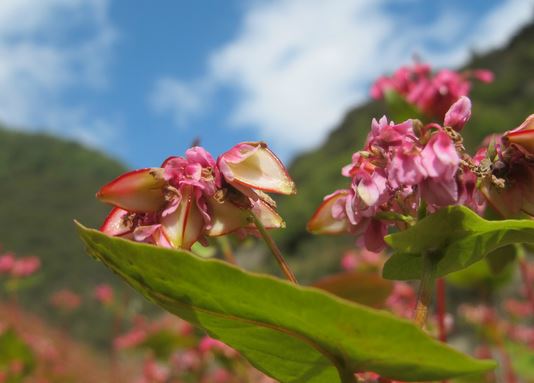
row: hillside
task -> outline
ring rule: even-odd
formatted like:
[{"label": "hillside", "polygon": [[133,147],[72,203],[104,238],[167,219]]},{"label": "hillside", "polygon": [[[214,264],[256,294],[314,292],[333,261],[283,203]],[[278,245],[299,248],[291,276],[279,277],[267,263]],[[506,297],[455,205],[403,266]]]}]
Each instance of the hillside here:
[{"label": "hillside", "polygon": [[[305,224],[321,201],[324,196],[341,187],[346,187],[348,181],[340,173],[341,166],[350,163],[352,153],[362,146],[373,117],[378,118],[387,113],[383,102],[369,102],[350,111],[339,126],[333,131],[323,145],[316,149],[298,156],[291,165],[290,172],[297,184],[298,196],[279,199],[279,209],[287,224],[287,229],[276,234],[276,238],[287,254],[297,256],[299,260],[295,266],[301,274],[310,277],[317,273],[325,273],[337,267],[340,249],[347,248],[353,244],[353,239],[346,237],[315,237],[305,232]],[[473,102],[473,118],[464,132],[467,144],[472,148],[488,134],[494,132],[501,132],[517,126],[530,114],[534,112],[534,78],[531,73],[534,66],[534,23],[526,27],[513,38],[507,47],[479,56],[474,56],[466,68],[488,68],[495,73],[496,80],[491,85],[475,84],[471,95]]]},{"label": "hillside", "polygon": [[[108,181],[124,170],[122,165],[96,151],[87,149],[76,143],[68,142],[43,134],[32,134],[0,129],[0,242],[5,250],[11,250],[20,255],[36,255],[40,257],[43,265],[36,283],[21,292],[19,300],[34,312],[43,313],[50,319],[59,320],[57,310],[53,310],[49,304],[49,294],[59,289],[68,288],[85,297],[90,297],[94,286],[99,282],[108,281],[122,287],[106,268],[86,256],[75,232],[72,220],[75,218],[91,226],[99,226],[108,208],[95,200],[94,195],[99,186]],[[84,304],[77,313],[67,318],[74,333],[92,338],[97,334],[101,337],[106,336],[107,331],[100,331],[110,324],[91,310],[91,304]],[[102,328],[93,328],[98,322]]]}]

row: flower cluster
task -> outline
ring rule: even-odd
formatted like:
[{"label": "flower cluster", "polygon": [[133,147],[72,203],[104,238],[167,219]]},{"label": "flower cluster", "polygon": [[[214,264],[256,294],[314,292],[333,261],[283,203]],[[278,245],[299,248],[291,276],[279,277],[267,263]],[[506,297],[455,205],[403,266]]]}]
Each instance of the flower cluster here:
[{"label": "flower cluster", "polygon": [[379,78],[373,85],[371,89],[371,96],[376,99],[382,99],[388,91],[393,91],[401,95],[410,103],[416,106],[425,116],[442,119],[452,103],[462,96],[467,96],[471,87],[470,79],[474,78],[486,83],[493,82],[493,73],[487,70],[482,69],[460,73],[446,69],[442,69],[433,75],[429,65],[421,63],[416,63],[410,67],[407,66],[399,68],[391,77],[383,76]]},{"label": "flower cluster", "polygon": [[471,114],[471,103],[467,97],[460,97],[445,114],[444,127],[435,123],[424,125],[417,120],[408,120],[398,124],[388,121],[386,117],[373,121],[364,149],[353,154],[352,163],[342,168],[342,174],[351,179],[350,187],[335,192],[326,197],[308,224],[308,229],[314,233],[336,234],[348,231],[356,235],[363,234],[364,244],[369,251],[380,252],[385,246],[383,239],[390,225],[396,225],[401,228],[413,220],[421,206],[433,211],[440,207],[461,203],[469,206],[478,212],[484,204],[483,198],[476,187],[477,178],[469,165],[480,161],[480,155],[466,161],[459,131],[463,128]]},{"label": "flower cluster", "polygon": [[0,275],[4,274],[13,278],[21,278],[28,277],[32,275],[40,269],[41,263],[40,259],[35,256],[30,256],[17,258],[12,252],[8,252],[0,255]]},{"label": "flower cluster", "polygon": [[206,236],[218,236],[233,232],[255,230],[249,219],[253,213],[266,228],[277,228],[285,226],[282,218],[277,214],[274,201],[264,192],[295,194],[295,186],[282,163],[262,142],[239,143],[216,160],[204,149],[197,146],[187,150],[184,157],[170,157],[158,168],[141,169],[124,174],[101,188],[97,195],[99,199],[115,206],[101,228],[104,233],[167,247],[190,249],[196,241],[204,242]]}]

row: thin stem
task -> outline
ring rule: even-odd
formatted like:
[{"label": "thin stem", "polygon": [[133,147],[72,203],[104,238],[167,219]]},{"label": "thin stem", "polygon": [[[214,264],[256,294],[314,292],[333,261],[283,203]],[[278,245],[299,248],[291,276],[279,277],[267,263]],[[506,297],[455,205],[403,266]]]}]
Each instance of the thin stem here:
[{"label": "thin stem", "polygon": [[237,262],[229,241],[227,237],[223,236],[217,238],[223,255],[227,262],[235,265]]},{"label": "thin stem", "polygon": [[436,302],[439,336],[440,341],[445,343],[447,342],[447,338],[445,322],[446,310],[446,284],[444,278],[438,278],[436,281],[436,296],[437,302]]},{"label": "thin stem", "polygon": [[519,263],[521,274],[522,280],[526,294],[531,306],[531,312],[534,316],[534,297],[533,282],[530,277],[528,269],[528,263],[524,255],[520,253],[519,259]]},{"label": "thin stem", "polygon": [[435,264],[431,253],[424,253],[422,256],[422,273],[419,287],[417,303],[414,313],[414,320],[418,327],[423,328],[425,326],[430,304],[431,304],[433,290],[435,282]]},{"label": "thin stem", "polygon": [[250,219],[254,224],[268,247],[275,258],[280,268],[289,281],[298,284],[297,280],[295,276],[289,267],[289,266],[283,257],[281,252],[272,238],[268,233],[264,226],[254,213],[250,212]]}]

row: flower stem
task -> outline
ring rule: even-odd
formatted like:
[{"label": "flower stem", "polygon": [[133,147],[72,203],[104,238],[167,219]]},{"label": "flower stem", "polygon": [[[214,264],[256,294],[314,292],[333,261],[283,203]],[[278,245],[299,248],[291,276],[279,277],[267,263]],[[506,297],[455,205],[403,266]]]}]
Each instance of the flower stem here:
[{"label": "flower stem", "polygon": [[436,281],[437,317],[438,321],[439,337],[440,341],[445,343],[447,342],[447,338],[445,325],[446,307],[446,284],[444,278],[438,278]]},{"label": "flower stem", "polygon": [[527,298],[529,300],[531,307],[531,312],[534,316],[534,295],[533,282],[530,277],[528,269],[528,263],[524,255],[520,253],[519,256],[519,265],[521,273],[522,280]]},{"label": "flower stem", "polygon": [[227,237],[223,236],[217,238],[223,255],[225,259],[228,263],[236,265],[237,263],[235,256],[233,252],[229,241]]},{"label": "flower stem", "polygon": [[298,284],[297,280],[295,276],[289,267],[289,266],[283,257],[281,252],[272,238],[268,233],[264,226],[254,213],[250,212],[250,219],[254,224],[258,230],[262,238],[265,242],[268,247],[275,258],[281,270],[287,278],[290,281],[296,284]]},{"label": "flower stem", "polygon": [[423,328],[425,326],[430,304],[431,304],[433,290],[435,282],[435,268],[436,266],[431,253],[424,253],[422,256],[422,273],[419,288],[417,302],[414,313],[414,320],[418,327]]}]

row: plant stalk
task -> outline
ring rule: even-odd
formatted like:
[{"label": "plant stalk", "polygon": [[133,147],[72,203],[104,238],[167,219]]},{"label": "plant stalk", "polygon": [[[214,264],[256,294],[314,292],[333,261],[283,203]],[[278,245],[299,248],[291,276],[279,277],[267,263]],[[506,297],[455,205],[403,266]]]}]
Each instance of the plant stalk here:
[{"label": "plant stalk", "polygon": [[429,309],[432,299],[433,290],[435,282],[435,264],[431,253],[424,253],[422,256],[422,273],[419,288],[417,302],[414,313],[414,320],[418,327],[424,328],[427,318]]},{"label": "plant stalk", "polygon": [[446,310],[446,284],[444,278],[438,278],[436,281],[436,300],[438,325],[439,335],[439,340],[445,343],[447,342],[447,338],[445,322]]},{"label": "plant stalk", "polygon": [[526,260],[525,256],[521,254],[519,257],[519,264],[522,280],[527,298],[530,303],[531,307],[531,315],[534,315],[534,295],[533,282],[529,274],[528,267],[528,263]]},{"label": "plant stalk", "polygon": [[223,255],[225,259],[228,263],[236,265],[237,263],[235,256],[233,252],[229,241],[227,237],[226,236],[222,236],[217,238]]},{"label": "plant stalk", "polygon": [[283,257],[278,247],[261,222],[253,212],[250,212],[250,219],[254,224],[258,230],[262,238],[265,242],[268,247],[275,258],[281,270],[289,281],[293,283],[298,284],[296,277]]}]

